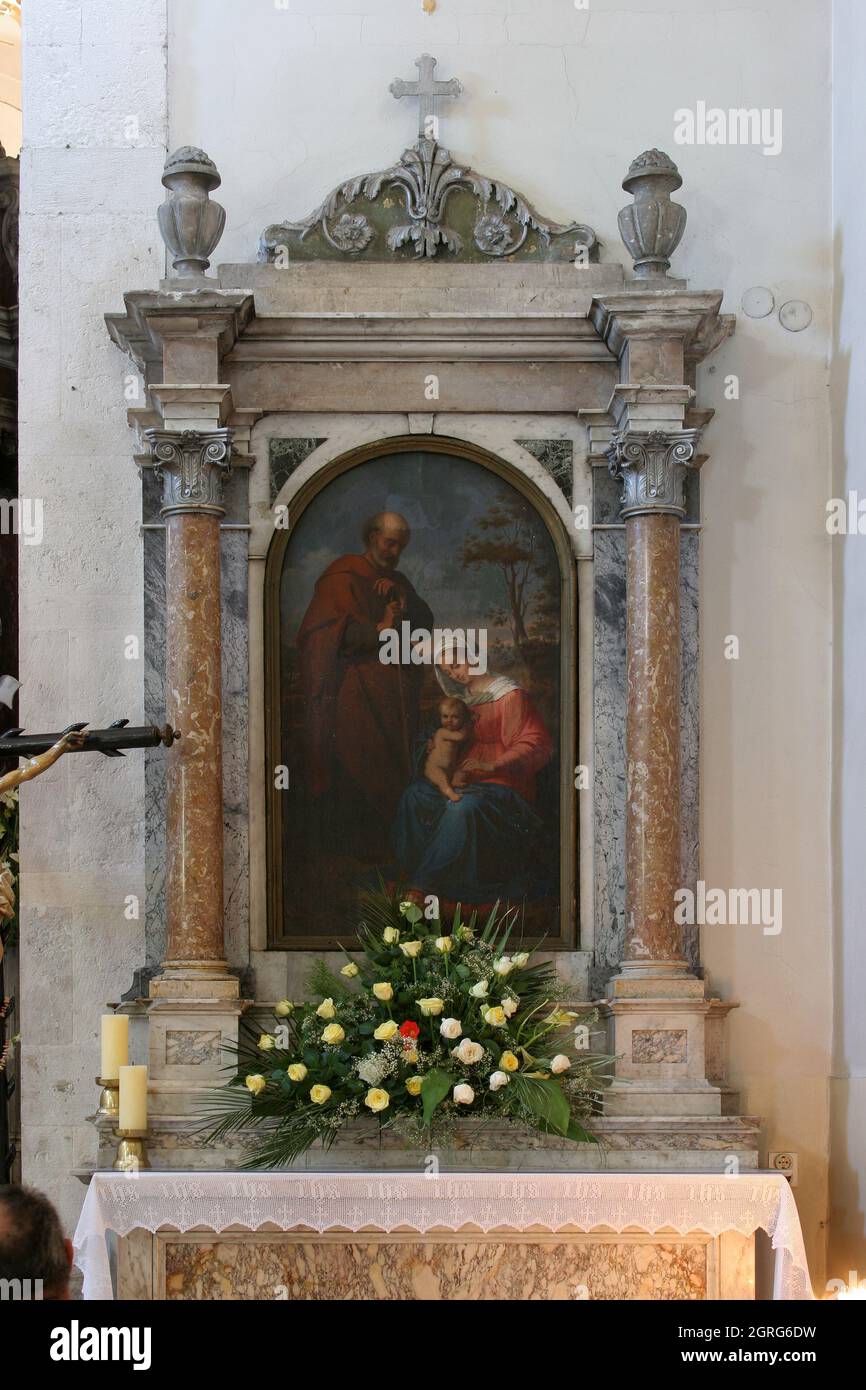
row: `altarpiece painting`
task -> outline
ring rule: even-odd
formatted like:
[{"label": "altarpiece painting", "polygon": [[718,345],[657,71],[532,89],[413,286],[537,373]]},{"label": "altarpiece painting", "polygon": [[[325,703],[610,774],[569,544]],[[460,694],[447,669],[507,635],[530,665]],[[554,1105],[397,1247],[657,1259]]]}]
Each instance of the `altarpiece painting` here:
[{"label": "altarpiece painting", "polygon": [[559,519],[527,480],[492,455],[449,440],[389,442],[336,461],[291,502],[288,526],[276,532],[268,562],[266,617],[271,943],[299,947],[335,940],[335,925],[357,916],[358,891],[383,880],[423,899],[429,895],[471,913],[505,901],[519,907],[526,937],[571,946],[574,938],[574,758],[576,713],[573,644],[575,592],[574,566]]}]

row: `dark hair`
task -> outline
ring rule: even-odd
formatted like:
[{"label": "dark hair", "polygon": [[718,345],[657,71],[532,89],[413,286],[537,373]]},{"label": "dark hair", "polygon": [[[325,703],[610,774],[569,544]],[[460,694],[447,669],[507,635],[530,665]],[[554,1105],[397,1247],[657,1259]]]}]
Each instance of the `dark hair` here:
[{"label": "dark hair", "polygon": [[44,1291],[61,1292],[66,1288],[69,1276],[69,1264],[63,1231],[58,1214],[48,1198],[34,1189],[16,1185],[0,1186],[0,1279],[42,1280]]}]

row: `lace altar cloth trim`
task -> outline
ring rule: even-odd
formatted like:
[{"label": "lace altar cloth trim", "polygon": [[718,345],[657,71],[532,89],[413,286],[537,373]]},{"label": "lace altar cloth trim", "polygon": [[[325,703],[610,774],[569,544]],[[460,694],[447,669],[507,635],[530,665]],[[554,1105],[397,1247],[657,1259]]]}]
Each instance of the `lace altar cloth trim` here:
[{"label": "lace altar cloth trim", "polygon": [[94,1173],[74,1237],[76,1263],[83,1273],[85,1299],[113,1298],[106,1234],[110,1230],[121,1236],[140,1228],[153,1232],[165,1226],[182,1232],[200,1226],[218,1232],[237,1225],[253,1231],[268,1223],[284,1230],[305,1226],[313,1231],[408,1228],[423,1233],[437,1227],[453,1231],[469,1226],[486,1231],[501,1227],[521,1231],[536,1227],[553,1232],[569,1226],[586,1231],[602,1225],[618,1232],[633,1226],[651,1234],[668,1228],[682,1234],[699,1230],[715,1237],[730,1229],[749,1236],[761,1228],[769,1234],[776,1256],[774,1298],[812,1299],[799,1216],[789,1184],[782,1175],[754,1173],[723,1177],[682,1174],[444,1174],[428,1177],[420,1173],[148,1172],[138,1174]]}]

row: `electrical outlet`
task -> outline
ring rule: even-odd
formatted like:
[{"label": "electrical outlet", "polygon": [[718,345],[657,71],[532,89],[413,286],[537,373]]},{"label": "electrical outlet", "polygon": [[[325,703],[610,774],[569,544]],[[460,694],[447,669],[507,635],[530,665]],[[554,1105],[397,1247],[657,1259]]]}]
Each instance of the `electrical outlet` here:
[{"label": "electrical outlet", "polygon": [[779,1172],[785,1175],[792,1187],[797,1185],[798,1169],[798,1155],[791,1151],[770,1151],[768,1155],[768,1166],[771,1170]]}]

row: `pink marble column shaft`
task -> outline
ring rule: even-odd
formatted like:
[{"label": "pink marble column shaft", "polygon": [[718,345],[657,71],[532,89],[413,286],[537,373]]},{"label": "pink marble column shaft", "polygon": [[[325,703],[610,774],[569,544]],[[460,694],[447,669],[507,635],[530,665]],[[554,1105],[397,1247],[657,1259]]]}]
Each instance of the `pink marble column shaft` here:
[{"label": "pink marble column shaft", "polygon": [[167,775],[166,866],[167,957],[163,968],[166,973],[204,969],[226,970],[223,937],[223,853],[220,576],[220,516],[211,512],[181,511],[166,515],[166,668],[167,718],[182,735],[169,752]]},{"label": "pink marble column shaft", "polygon": [[627,515],[627,670],[626,943],[622,966],[626,973],[649,966],[648,973],[664,974],[685,969],[681,926],[674,922],[675,892],[681,885],[680,830],[680,520],[674,513]]}]

